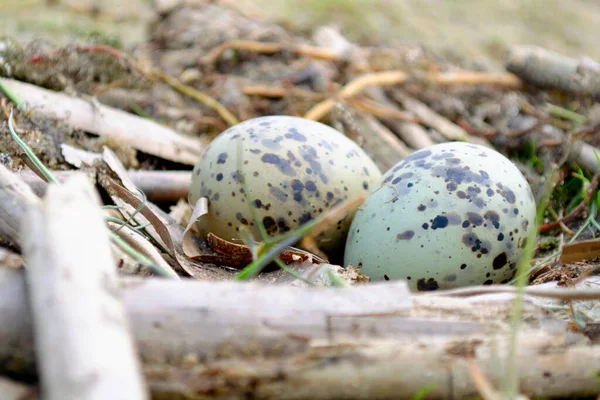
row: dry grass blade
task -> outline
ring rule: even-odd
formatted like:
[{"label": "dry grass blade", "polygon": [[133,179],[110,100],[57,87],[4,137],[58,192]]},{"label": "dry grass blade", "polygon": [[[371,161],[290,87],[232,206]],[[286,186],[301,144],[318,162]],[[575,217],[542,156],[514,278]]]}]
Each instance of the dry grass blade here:
[{"label": "dry grass blade", "polygon": [[522,87],[522,82],[517,76],[509,73],[495,73],[483,72],[461,71],[455,72],[440,73],[432,75],[428,79],[432,82],[443,86],[460,85],[474,85],[481,84],[492,85],[502,87],[509,89],[518,89]]},{"label": "dry grass blade", "polygon": [[229,125],[235,125],[240,121],[232,113],[215,99],[208,95],[192,87],[179,82],[176,78],[157,69],[153,69],[151,72],[152,75],[156,76],[176,90],[215,110]]},{"label": "dry grass blade", "polygon": [[344,86],[337,94],[334,98],[327,99],[314,106],[305,114],[304,118],[315,120],[319,120],[329,113],[337,101],[345,99],[353,96],[370,86],[388,86],[400,84],[404,82],[408,79],[408,75],[402,71],[386,71],[384,72],[372,73],[361,76],[353,80]]},{"label": "dry grass blade", "polygon": [[313,58],[334,61],[341,60],[334,52],[314,46],[304,45],[284,45],[277,43],[271,43],[248,40],[231,40],[220,45],[210,51],[207,55],[202,58],[201,63],[208,65],[214,64],[221,55],[227,50],[231,49],[248,51],[265,54],[273,54],[285,50],[290,50],[302,55]]},{"label": "dry grass blade", "polygon": [[318,93],[307,90],[294,87],[290,88],[264,85],[258,84],[252,85],[244,85],[241,89],[242,93],[249,96],[260,96],[270,98],[281,98],[291,96],[303,97],[318,100],[324,99],[325,95],[321,93]]},{"label": "dry grass blade", "polygon": [[[140,214],[144,216],[148,220],[159,235],[160,238],[167,247],[170,252],[170,255],[174,262],[179,265],[176,255],[176,251],[168,230],[159,218],[139,199],[113,179],[109,177],[105,177],[111,190],[115,192],[122,200],[136,209],[140,208]],[[178,276],[173,270],[170,270],[170,275]]]},{"label": "dry grass blade", "polygon": [[380,118],[385,118],[395,120],[399,120],[413,122],[419,122],[418,118],[414,117],[414,116],[384,104],[377,103],[376,101],[366,98],[352,98],[347,101],[354,107],[363,111],[368,112]]},{"label": "dry grass blade", "polygon": [[185,255],[190,258],[194,258],[203,254],[199,247],[198,242],[194,234],[192,229],[197,221],[208,213],[208,199],[205,197],[201,197],[196,203],[192,212],[192,214],[182,236],[182,248]]}]

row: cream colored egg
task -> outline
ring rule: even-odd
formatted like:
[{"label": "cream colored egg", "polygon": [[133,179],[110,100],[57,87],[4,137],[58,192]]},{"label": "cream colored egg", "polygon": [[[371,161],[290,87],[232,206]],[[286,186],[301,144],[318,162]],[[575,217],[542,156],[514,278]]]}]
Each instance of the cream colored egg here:
[{"label": "cream colored egg", "polygon": [[[240,226],[246,226],[257,237],[258,231],[250,207],[255,207],[269,235],[284,234],[313,219],[335,205],[360,193],[367,193],[381,177],[379,169],[357,144],[338,131],[321,123],[297,117],[281,116],[268,116],[249,120],[229,128],[212,141],[194,169],[188,201],[193,204],[201,197],[209,198],[209,214],[200,220],[199,227],[203,234],[211,232],[227,240],[240,238]],[[348,215],[318,237],[318,244],[327,251],[339,250],[343,247],[352,216]],[[242,176],[246,179],[248,193],[243,193]],[[242,150],[238,153],[238,140]]]}]

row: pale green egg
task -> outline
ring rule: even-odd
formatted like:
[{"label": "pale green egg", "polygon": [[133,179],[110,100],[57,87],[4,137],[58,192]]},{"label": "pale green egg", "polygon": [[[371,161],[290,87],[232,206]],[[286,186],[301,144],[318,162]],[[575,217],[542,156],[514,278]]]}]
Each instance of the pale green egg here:
[{"label": "pale green egg", "polygon": [[360,267],[362,273],[374,280],[406,280],[413,291],[507,282],[514,277],[517,265],[524,253],[526,241],[535,224],[536,206],[532,191],[525,177],[511,161],[496,151],[483,146],[456,142],[435,145],[415,152],[398,163],[385,174],[355,216],[348,235],[345,252],[344,264]]}]

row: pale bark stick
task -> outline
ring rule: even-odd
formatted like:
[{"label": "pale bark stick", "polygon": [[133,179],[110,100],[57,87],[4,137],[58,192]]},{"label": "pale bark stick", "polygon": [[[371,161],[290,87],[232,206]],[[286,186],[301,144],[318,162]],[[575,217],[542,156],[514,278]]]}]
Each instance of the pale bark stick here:
[{"label": "pale bark stick", "polygon": [[[157,202],[160,201],[176,201],[181,198],[187,198],[192,175],[191,171],[160,171],[138,170],[129,170],[128,175],[136,186],[144,192],[148,200]],[[47,184],[31,171],[27,170],[19,173],[20,177],[29,185],[38,196],[42,196],[46,190]],[[59,181],[63,182],[75,173],[74,171],[52,171]]]},{"label": "pale bark stick", "polygon": [[[385,124],[405,143],[410,147],[416,150],[419,150],[431,146],[435,144],[424,128],[419,124],[415,122],[384,119]],[[378,87],[370,87],[365,90],[365,92],[377,101],[391,107],[398,108],[397,104],[389,100],[382,88]]]},{"label": "pale bark stick", "polygon": [[[468,373],[468,361],[474,359],[491,382],[499,387],[505,366],[512,298],[503,297],[496,302],[491,297],[469,299],[414,297],[414,303],[405,297],[406,287],[401,283],[383,283],[349,289],[306,288],[223,282],[173,281],[152,278],[144,279],[125,279],[122,293],[153,393],[226,393],[232,398],[242,398],[250,393],[258,397],[305,398],[411,398],[428,384],[434,386],[429,398],[463,398],[477,393]],[[597,390],[597,372],[600,368],[600,346],[591,344],[581,335],[571,332],[565,324],[534,306],[526,296],[525,318],[518,349],[522,392],[530,396],[552,397],[594,394]],[[31,361],[31,332],[22,271],[0,269],[0,360],[20,359],[21,364]]]},{"label": "pale bark stick", "polygon": [[191,165],[196,163],[204,148],[204,143],[200,140],[180,134],[157,123],[117,109],[61,93],[48,90],[22,82],[8,79],[0,78],[1,82],[27,103],[28,109],[40,115],[53,119],[59,119],[74,128],[112,139],[116,143],[127,145],[150,154],[170,160]]},{"label": "pale bark stick", "polygon": [[88,400],[121,399],[134,400],[147,398],[145,386],[141,376],[140,367],[129,330],[124,308],[117,295],[117,277],[106,229],[96,193],[86,177],[80,175],[72,178],[64,186],[50,185],[42,207],[32,207],[27,213],[22,225],[24,253],[27,265],[26,274],[33,315],[38,366],[45,398],[52,400],[77,399]]},{"label": "pale bark stick", "polygon": [[0,377],[0,395],[3,400],[36,400],[39,398],[35,392],[35,389],[29,386]]},{"label": "pale bark stick", "polygon": [[395,101],[397,101],[401,103],[404,108],[412,113],[420,119],[423,124],[436,130],[446,138],[449,140],[464,141],[468,141],[469,135],[460,127],[434,111],[425,104],[418,100],[405,94],[397,89],[390,92]]},{"label": "pale bark stick", "polygon": [[4,166],[0,164],[0,234],[5,236],[17,248],[20,244],[20,226],[22,217],[26,209],[30,206],[39,202],[38,198],[26,184]]},{"label": "pale bark stick", "polygon": [[548,89],[557,89],[573,95],[588,95],[600,101],[600,65],[589,58],[576,59],[535,46],[516,46],[510,48],[505,65],[507,70],[513,73],[526,82],[538,87]]},{"label": "pale bark stick", "polygon": [[600,156],[600,149],[593,146],[580,140],[577,140],[572,143],[568,158],[568,162],[575,162],[585,169],[594,174],[600,173],[600,162],[598,161]]}]

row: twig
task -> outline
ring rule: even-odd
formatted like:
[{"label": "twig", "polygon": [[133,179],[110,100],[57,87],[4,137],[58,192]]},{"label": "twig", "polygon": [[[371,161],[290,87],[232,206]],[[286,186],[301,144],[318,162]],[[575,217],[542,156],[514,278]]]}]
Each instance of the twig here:
[{"label": "twig", "polygon": [[517,89],[522,87],[522,81],[516,76],[509,73],[490,73],[482,72],[459,71],[455,72],[448,72],[429,75],[428,80],[441,86],[462,85],[474,85],[483,84],[503,87],[511,89]]},{"label": "twig", "polygon": [[220,45],[210,51],[201,59],[201,63],[205,65],[213,65],[221,55],[227,50],[231,49],[248,51],[265,54],[273,54],[284,50],[296,52],[298,54],[313,58],[332,61],[341,61],[340,57],[334,52],[314,46],[304,45],[286,45],[278,43],[273,43],[245,40],[231,40]]},{"label": "twig", "polygon": [[497,135],[497,131],[494,129],[480,129],[475,127],[470,123],[463,118],[459,118],[456,123],[469,134],[481,137],[488,139],[492,139]]},{"label": "twig", "polygon": [[[548,289],[535,286],[529,286],[525,288],[524,293],[530,296],[550,298],[560,300],[600,300],[600,289]],[[488,294],[503,293],[516,294],[518,289],[512,286],[500,285],[496,286],[482,286],[461,288],[442,291],[419,293],[418,296],[437,296],[460,297],[465,297]]]},{"label": "twig", "polygon": [[406,121],[418,123],[419,119],[414,116],[389,106],[377,102],[367,98],[351,98],[346,101],[356,108],[374,115],[380,118],[385,118],[389,119]]},{"label": "twig", "polygon": [[117,393],[124,398],[141,400],[148,398],[141,372],[140,363],[129,332],[126,314],[120,298],[114,295],[118,288],[117,277],[107,232],[99,205],[99,199],[93,187],[84,176],[78,175],[64,185],[52,185],[42,207],[30,207],[23,224],[23,250],[27,264],[26,273],[36,334],[36,350],[42,386],[48,399],[96,399],[113,397]]},{"label": "twig", "polygon": [[483,373],[474,358],[470,356],[466,360],[470,377],[472,381],[480,395],[482,399],[487,400],[502,400],[503,398],[501,394],[497,391]]},{"label": "twig", "polygon": [[174,89],[187,96],[192,98],[205,105],[213,109],[230,125],[236,125],[239,121],[235,116],[215,99],[208,95],[196,89],[182,83],[172,76],[165,73],[155,68],[151,68],[151,74],[159,78],[164,82],[171,86]]},{"label": "twig", "polygon": [[[187,197],[191,178],[191,171],[167,171],[135,170],[129,170],[128,175],[139,189],[143,191],[148,199],[155,202],[170,202]],[[17,173],[38,196],[43,196],[47,189],[47,183],[40,179],[34,173],[24,170]],[[77,171],[52,171],[52,174],[57,178],[59,182],[64,182]]]},{"label": "twig", "polygon": [[305,118],[315,120],[320,120],[332,109],[336,102],[353,96],[366,88],[366,87],[375,85],[380,86],[388,86],[400,84],[404,82],[408,79],[408,75],[402,71],[387,71],[382,72],[367,74],[357,78],[345,85],[337,94],[334,98],[327,99],[314,106],[305,114]]},{"label": "twig", "polygon": [[[557,214],[552,207],[548,207],[547,209],[555,220],[558,222],[560,227],[562,231],[570,236],[572,236],[576,233],[567,227],[561,219],[562,217]],[[562,215],[562,210],[561,213]]]},{"label": "twig", "polygon": [[251,96],[260,96],[270,98],[280,98],[290,96],[296,96],[320,100],[324,98],[324,94],[298,88],[294,87],[290,88],[281,87],[264,85],[256,84],[258,85],[244,85],[241,89],[243,94]]},{"label": "twig", "polygon": [[416,99],[405,94],[398,90],[393,90],[391,94],[394,99],[402,104],[404,108],[416,115],[420,119],[422,123],[436,130],[449,140],[462,141],[466,141],[468,138],[468,134],[460,127],[434,111],[430,107]]},{"label": "twig", "polygon": [[524,81],[542,88],[557,89],[574,95],[588,95],[600,100],[600,66],[592,60],[585,58],[578,60],[535,46],[517,46],[510,49],[505,65],[507,70],[515,74]]},{"label": "twig", "polygon": [[[566,223],[574,219],[580,215],[587,207],[586,202],[582,200],[571,212],[559,220],[550,222],[540,225],[540,233],[548,232],[559,227],[561,223]],[[592,196],[597,187],[600,182],[600,175],[595,175],[590,182],[590,186],[587,193],[588,194],[588,198],[592,198]]]}]

